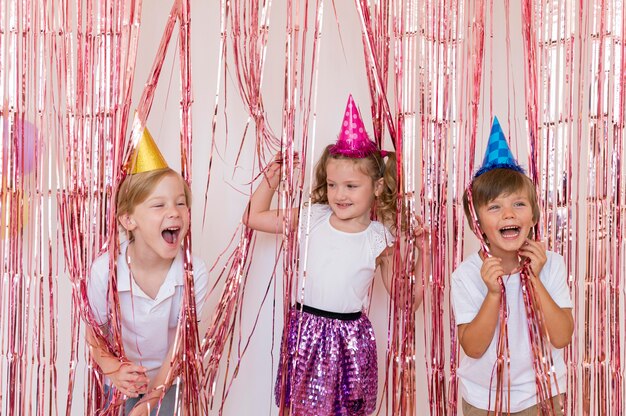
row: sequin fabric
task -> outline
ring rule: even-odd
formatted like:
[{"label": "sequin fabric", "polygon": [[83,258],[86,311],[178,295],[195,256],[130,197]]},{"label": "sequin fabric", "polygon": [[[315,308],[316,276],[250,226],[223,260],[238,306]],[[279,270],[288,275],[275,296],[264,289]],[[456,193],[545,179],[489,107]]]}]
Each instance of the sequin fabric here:
[{"label": "sequin fabric", "polygon": [[[305,416],[322,416],[339,415],[346,416],[369,415],[375,411],[378,382],[376,344],[374,333],[370,322],[365,314],[353,321],[345,321],[317,316],[313,314],[299,311],[294,306],[290,313],[288,327],[283,336],[288,336],[287,343],[283,343],[282,357],[288,354],[284,391],[284,402],[287,409],[291,406],[291,415]],[[279,405],[283,387],[280,382],[285,369],[279,367],[275,389],[276,401]]]}]

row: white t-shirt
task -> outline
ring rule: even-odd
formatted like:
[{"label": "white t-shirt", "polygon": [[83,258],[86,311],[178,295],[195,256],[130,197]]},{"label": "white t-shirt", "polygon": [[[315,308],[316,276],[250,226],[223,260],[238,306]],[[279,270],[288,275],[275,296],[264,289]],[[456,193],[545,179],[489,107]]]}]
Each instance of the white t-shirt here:
[{"label": "white t-shirt", "polygon": [[[126,258],[127,242],[122,244],[120,254],[117,260],[117,284],[122,324],[122,340],[127,358],[136,364],[144,366],[150,379],[154,378],[165,359],[170,346],[174,339],[179,318],[183,296],[184,282],[184,273],[182,251],[176,256],[164,281],[161,286],[155,300],[146,295],[133,279],[131,288],[130,274]],[[108,253],[97,258],[92,265],[90,278],[88,284],[88,298],[96,321],[101,325],[105,324],[109,321],[107,303],[107,292],[109,277],[109,258]],[[193,257],[194,288],[196,300],[197,316],[200,317],[202,307],[208,287],[208,274],[205,264],[201,259]]]},{"label": "white t-shirt", "polygon": [[[304,304],[322,310],[339,313],[349,313],[361,311],[367,300],[369,286],[373,279],[376,268],[376,259],[387,246],[393,245],[393,236],[383,224],[373,220],[363,232],[350,233],[337,230],[330,224],[331,208],[325,204],[312,204],[308,210],[308,205],[303,207],[300,223],[300,289],[304,291]],[[301,298],[300,290],[296,295],[299,302]],[[307,227],[309,232],[308,240],[306,235]]]},{"label": "white t-shirt", "polygon": [[[516,273],[504,278],[508,311],[508,325],[510,360],[510,388],[511,412],[517,412],[537,404],[535,376],[525,310],[520,283],[520,274]],[[491,343],[485,353],[478,359],[464,356],[457,372],[460,382],[462,396],[470,404],[483,410],[494,410],[496,377],[495,373],[497,338],[499,331],[499,324]],[[473,253],[452,273],[451,294],[455,317],[457,325],[470,323],[477,314],[488,291],[479,273],[483,262],[478,253]],[[572,308],[564,260],[559,254],[547,251],[547,261],[542,270],[539,277],[548,292],[557,305],[562,308]],[[565,392],[566,369],[563,357],[563,350],[552,348],[552,355],[556,377],[558,381],[558,391],[553,381],[552,388],[553,395]],[[508,394],[508,385],[504,384],[505,395]],[[490,383],[492,383],[490,404]]]}]

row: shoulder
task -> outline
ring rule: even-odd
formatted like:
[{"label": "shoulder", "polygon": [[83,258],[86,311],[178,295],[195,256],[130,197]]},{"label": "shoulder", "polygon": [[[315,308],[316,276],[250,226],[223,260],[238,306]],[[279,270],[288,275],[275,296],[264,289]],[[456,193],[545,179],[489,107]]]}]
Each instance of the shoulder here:
[{"label": "shoulder", "polygon": [[194,254],[193,259],[194,280],[205,279],[209,280],[208,279],[208,270],[205,262],[199,257],[195,255]]},{"label": "shoulder", "polygon": [[323,219],[327,218],[332,212],[330,206],[326,204],[314,204],[304,203],[301,208],[301,212],[299,216],[300,220],[300,228],[304,231],[313,227],[321,223]]},{"label": "shoulder", "polygon": [[367,231],[374,256],[377,257],[384,252],[386,248],[393,246],[395,239],[393,235],[387,227],[381,223],[377,221],[372,221]]},{"label": "shoulder", "polygon": [[110,263],[109,259],[110,255],[108,251],[104,251],[94,260],[91,266],[90,275],[89,286],[98,286],[107,285],[109,277],[110,271],[109,269]]},{"label": "shoulder", "polygon": [[92,273],[93,271],[98,272],[104,270],[108,271],[109,265],[109,255],[108,251],[104,251],[94,260],[91,266]]},{"label": "shoulder", "polygon": [[551,262],[560,263],[564,263],[564,259],[562,255],[558,253],[551,251],[547,250],[546,253],[547,261],[553,263]]},{"label": "shoulder", "polygon": [[550,275],[559,274],[565,270],[565,262],[563,256],[555,252],[550,251],[546,251],[546,264],[544,268]]},{"label": "shoulder", "polygon": [[331,213],[331,209],[329,205],[325,204],[314,203],[314,204],[305,203],[304,205],[303,203],[303,212],[307,213],[313,217],[320,216]]},{"label": "shoulder", "polygon": [[452,279],[459,279],[463,278],[467,276],[480,276],[480,270],[482,266],[482,260],[477,252],[474,252],[467,257],[462,261],[452,273]]},{"label": "shoulder", "polygon": [[541,281],[547,281],[557,279],[565,279],[566,273],[567,273],[565,263],[563,256],[555,252],[550,251],[546,251],[546,263],[543,268],[540,274]]}]

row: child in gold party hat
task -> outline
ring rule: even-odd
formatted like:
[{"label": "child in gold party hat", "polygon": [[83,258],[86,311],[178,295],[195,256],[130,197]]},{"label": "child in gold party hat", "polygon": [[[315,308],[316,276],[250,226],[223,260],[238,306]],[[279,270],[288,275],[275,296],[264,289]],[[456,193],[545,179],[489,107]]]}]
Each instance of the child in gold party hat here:
[{"label": "child in gold party hat", "polygon": [[[117,192],[117,220],[129,239],[121,244],[117,263],[117,286],[123,345],[126,360],[111,356],[90,331],[88,335],[91,354],[107,379],[105,391],[110,397],[113,387],[127,397],[124,415],[154,415],[159,407],[158,415],[174,415],[176,389],[168,378],[175,334],[179,323],[184,290],[184,273],[182,243],[188,230],[191,192],[181,175],[169,168],[146,128],[125,168],[127,174]],[[108,333],[111,320],[107,299],[109,276],[109,254],[104,254],[93,262],[88,287],[88,298],[96,322]],[[200,259],[193,257],[193,270],[196,306],[199,315],[208,286],[208,273],[205,265]]]}]

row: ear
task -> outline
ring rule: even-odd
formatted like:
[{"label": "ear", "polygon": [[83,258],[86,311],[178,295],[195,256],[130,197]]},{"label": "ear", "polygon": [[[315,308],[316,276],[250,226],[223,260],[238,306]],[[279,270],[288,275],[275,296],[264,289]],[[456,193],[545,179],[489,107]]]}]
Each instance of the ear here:
[{"label": "ear", "polygon": [[126,231],[133,231],[137,226],[134,220],[130,214],[125,214],[123,215],[118,217],[118,219],[120,223]]},{"label": "ear", "polygon": [[382,193],[384,185],[384,178],[380,178],[374,182],[374,193],[376,197],[380,196]]}]

